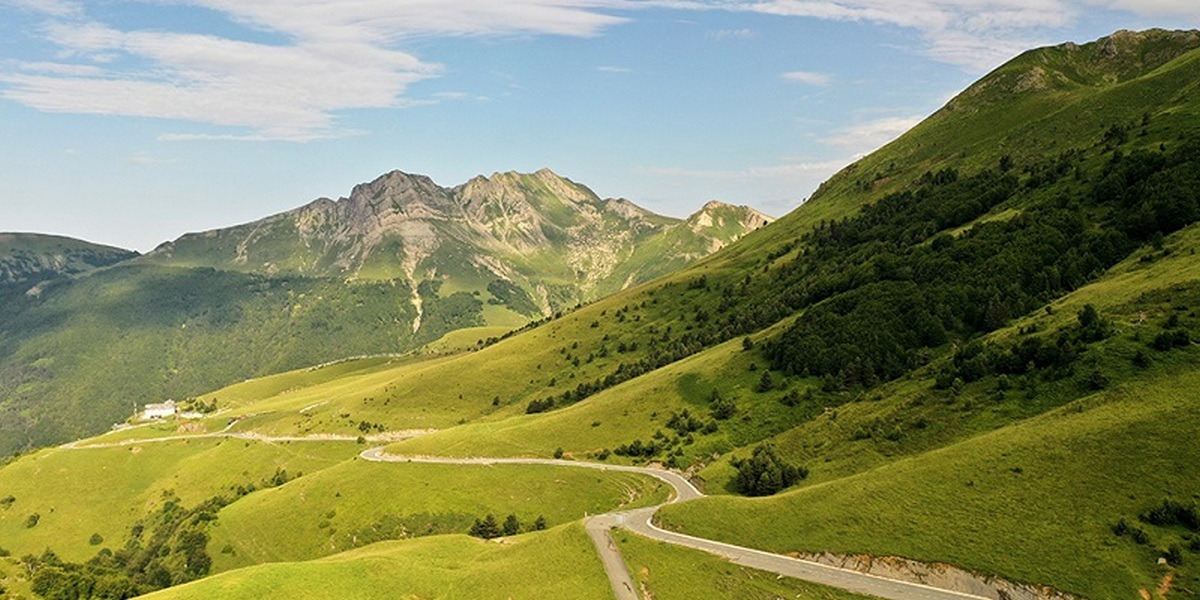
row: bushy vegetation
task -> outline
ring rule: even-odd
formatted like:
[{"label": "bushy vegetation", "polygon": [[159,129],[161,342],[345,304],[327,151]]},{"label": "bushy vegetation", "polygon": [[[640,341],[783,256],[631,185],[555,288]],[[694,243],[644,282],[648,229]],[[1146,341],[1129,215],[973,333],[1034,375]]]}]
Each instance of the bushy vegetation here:
[{"label": "bushy vegetation", "polygon": [[[796,308],[809,306],[804,317],[765,348],[775,368],[791,373],[828,377],[841,386],[873,386],[896,377],[928,360],[926,350],[940,346],[952,338],[965,339],[996,329],[1091,280],[1138,247],[1195,221],[1200,214],[1200,140],[1192,140],[1173,151],[1114,152],[1091,183],[1084,182],[1054,191],[1046,200],[1030,204],[1012,219],[979,223],[957,236],[940,232],[976,219],[1021,190],[1026,195],[1056,182],[1055,178],[1028,179],[1022,187],[1015,176],[989,170],[974,175],[938,174],[917,189],[887,196],[851,219],[824,223],[801,240],[806,252],[778,271],[784,302]],[[1044,361],[1069,362],[1074,349],[1060,345],[1054,359],[1036,345],[1041,341],[1034,337],[1020,353],[1041,355]],[[1084,323],[1079,342],[1088,343],[1104,336],[1095,323]],[[1077,163],[1083,156],[1065,157]]]},{"label": "bushy vegetation", "polygon": [[780,457],[772,444],[760,444],[753,449],[750,457],[732,459],[731,463],[738,473],[732,483],[738,492],[750,496],[768,496],[792,486],[808,476],[807,467],[793,465]]}]

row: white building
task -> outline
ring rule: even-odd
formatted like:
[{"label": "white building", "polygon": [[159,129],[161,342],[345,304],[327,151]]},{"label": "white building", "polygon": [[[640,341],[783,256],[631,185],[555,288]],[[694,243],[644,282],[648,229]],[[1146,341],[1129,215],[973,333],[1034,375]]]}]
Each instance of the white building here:
[{"label": "white building", "polygon": [[172,400],[168,400],[167,402],[158,404],[146,404],[142,413],[142,419],[159,419],[174,416],[178,413],[176,403]]}]

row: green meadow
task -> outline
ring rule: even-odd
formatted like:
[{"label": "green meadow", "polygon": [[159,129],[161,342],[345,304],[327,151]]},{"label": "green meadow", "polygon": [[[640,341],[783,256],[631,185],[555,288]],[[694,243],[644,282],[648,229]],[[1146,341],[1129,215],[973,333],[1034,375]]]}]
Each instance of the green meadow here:
[{"label": "green meadow", "polygon": [[508,514],[515,514],[527,529],[541,516],[548,527],[578,521],[585,515],[661,503],[666,500],[670,489],[656,479],[640,475],[540,465],[497,465],[489,466],[401,463],[375,463],[356,458],[282,486],[252,494],[223,509],[210,533],[209,554],[214,557],[214,572],[261,563],[309,560],[387,539],[467,532],[474,520],[492,514],[502,522]]},{"label": "green meadow", "polygon": [[192,583],[158,592],[145,597],[154,600],[227,599],[319,599],[390,600],[398,598],[448,599],[569,598],[583,600],[604,600],[612,597],[608,581],[589,538],[578,522],[543,531],[489,542],[460,534],[387,542],[313,561],[266,564],[223,573]]}]

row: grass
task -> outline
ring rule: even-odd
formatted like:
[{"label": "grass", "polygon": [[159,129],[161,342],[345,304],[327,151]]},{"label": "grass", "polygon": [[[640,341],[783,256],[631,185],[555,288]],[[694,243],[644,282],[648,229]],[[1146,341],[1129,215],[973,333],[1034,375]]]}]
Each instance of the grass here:
[{"label": "grass", "polygon": [[646,539],[626,531],[613,531],[613,536],[643,597],[659,600],[690,600],[696,598],[728,600],[776,600],[782,598],[804,598],[810,600],[860,600],[870,597],[780,576],[738,565],[703,552]]},{"label": "grass", "polygon": [[452,599],[567,598],[582,600],[608,600],[612,592],[589,537],[578,522],[543,531],[498,541],[485,541],[461,535],[443,536],[381,543],[311,562],[268,564],[236,570],[146,596],[149,600],[229,599],[272,599],[289,600],[318,599],[391,600],[397,598]]},{"label": "grass", "polygon": [[[1113,535],[1109,528],[1121,518],[1136,522],[1136,515],[1169,497],[1187,503],[1200,499],[1200,472],[1178,466],[1200,464],[1200,445],[1194,444],[1194,432],[1200,429],[1200,407],[1193,392],[1200,383],[1200,372],[1192,366],[1165,377],[1124,385],[1024,422],[910,458],[903,458],[868,471],[764,499],[718,497],[667,507],[658,514],[668,526],[688,533],[776,551],[825,551],[902,556],[924,561],[940,561],[1025,582],[1044,584],[1091,598],[1128,598],[1141,589],[1155,589],[1164,572],[1155,564],[1161,550],[1180,533],[1151,528],[1152,545],[1142,546]],[[1196,589],[1196,571],[1187,569],[1178,579],[1181,587]]]},{"label": "grass", "polygon": [[274,489],[253,494],[222,510],[208,546],[217,572],[258,563],[313,559],[385,539],[444,533],[465,533],[474,520],[490,513],[502,522],[507,514],[516,514],[526,526],[542,515],[551,527],[593,514],[660,503],[667,499],[670,489],[653,478],[632,474],[536,465],[469,466],[409,463],[375,463],[354,459]]},{"label": "grass", "polygon": [[[0,469],[0,498],[12,496],[16,501],[0,511],[0,545],[18,556],[51,548],[66,560],[82,561],[91,558],[101,548],[87,543],[92,534],[99,533],[105,541],[104,546],[120,547],[133,524],[161,506],[164,492],[173,492],[186,507],[216,495],[228,495],[230,486],[259,482],[282,467],[294,475],[300,472],[311,474],[351,457],[361,449],[353,443],[312,443],[272,444],[226,440],[188,440],[121,447],[77,450],[48,449],[24,457]],[[34,513],[41,517],[33,528],[26,527],[26,521]]]},{"label": "grass", "polygon": [[31,583],[28,577],[28,570],[14,557],[0,558],[0,590],[0,597],[10,600],[17,600],[35,597],[31,590]]}]

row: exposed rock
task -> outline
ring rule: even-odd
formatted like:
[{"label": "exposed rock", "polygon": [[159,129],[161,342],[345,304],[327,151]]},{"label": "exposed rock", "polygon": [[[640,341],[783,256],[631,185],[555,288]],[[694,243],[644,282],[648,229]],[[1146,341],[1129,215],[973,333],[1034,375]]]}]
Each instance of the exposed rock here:
[{"label": "exposed rock", "polygon": [[[432,277],[457,281],[455,288],[482,291],[478,283],[500,279],[520,285],[545,313],[645,281],[719,249],[772,219],[752,209],[711,202],[685,222],[655,214],[625,199],[602,199],[587,188],[544,168],[532,174],[509,172],[478,176],[454,188],[441,187],[428,177],[393,170],[370,182],[355,186],[349,196],[335,200],[320,198],[294,210],[240,226],[189,235],[159,247],[146,260],[268,273],[294,273],[303,275],[407,280],[414,291],[411,301],[418,315],[412,327],[420,328],[422,304],[417,285]],[[642,256],[622,270],[644,243],[673,231],[679,232],[657,258]]]},{"label": "exposed rock", "polygon": [[831,553],[794,553],[795,558],[869,574],[956,591],[995,600],[1081,600],[1077,597],[1045,586],[1021,584],[990,576],[976,574],[948,564],[936,563],[929,564],[898,557],[877,557],[866,555],[839,555]]}]

